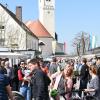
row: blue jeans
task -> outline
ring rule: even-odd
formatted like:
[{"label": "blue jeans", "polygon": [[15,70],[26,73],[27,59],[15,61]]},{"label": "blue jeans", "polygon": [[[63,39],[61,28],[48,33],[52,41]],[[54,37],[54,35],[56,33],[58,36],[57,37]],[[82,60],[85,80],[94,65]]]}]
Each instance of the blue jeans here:
[{"label": "blue jeans", "polygon": [[31,87],[26,86],[28,85],[24,85],[20,87],[20,92],[25,98],[25,100],[31,100]]}]

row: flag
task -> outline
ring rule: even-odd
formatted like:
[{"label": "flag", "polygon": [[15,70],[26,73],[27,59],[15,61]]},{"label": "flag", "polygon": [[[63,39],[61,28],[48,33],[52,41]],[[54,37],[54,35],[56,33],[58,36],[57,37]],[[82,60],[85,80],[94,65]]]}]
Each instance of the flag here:
[{"label": "flag", "polygon": [[92,38],[92,49],[96,48],[96,36],[93,35]]},{"label": "flag", "polygon": [[52,42],[52,53],[55,54],[56,50],[57,41],[55,40],[53,41]]},{"label": "flag", "polygon": [[89,36],[89,50],[96,48],[97,42],[96,36],[91,34]]},{"label": "flag", "polygon": [[64,42],[64,53],[66,53],[66,42]]},{"label": "flag", "polygon": [[93,49],[92,48],[92,36],[93,35],[89,34],[89,50]]}]

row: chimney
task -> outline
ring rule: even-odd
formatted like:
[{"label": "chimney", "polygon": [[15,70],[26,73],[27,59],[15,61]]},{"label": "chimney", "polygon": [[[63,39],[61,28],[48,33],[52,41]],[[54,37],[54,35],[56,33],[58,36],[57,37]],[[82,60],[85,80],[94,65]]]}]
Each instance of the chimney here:
[{"label": "chimney", "polygon": [[22,7],[21,6],[17,6],[16,9],[16,18],[21,21],[22,21]]}]

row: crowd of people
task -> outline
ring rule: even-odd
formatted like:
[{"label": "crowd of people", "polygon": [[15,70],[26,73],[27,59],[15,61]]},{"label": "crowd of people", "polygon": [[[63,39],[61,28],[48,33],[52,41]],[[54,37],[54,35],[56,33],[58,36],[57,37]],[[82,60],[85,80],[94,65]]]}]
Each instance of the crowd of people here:
[{"label": "crowd of people", "polygon": [[[53,56],[52,61],[43,61],[43,59],[41,58],[36,58],[20,61],[20,63],[16,65],[10,66],[9,64],[9,60],[4,61],[6,60],[1,59],[0,64],[0,100],[45,100],[74,100],[73,92],[75,92],[75,94],[77,94],[78,98],[76,98],[81,100],[84,98],[87,100],[100,100],[100,57],[98,57],[90,59],[83,58],[81,59],[57,59],[55,56],[54,58]],[[18,99],[18,97],[15,98],[13,94],[13,90],[14,91],[23,97],[23,99]],[[78,90],[77,93],[74,90]],[[84,97],[83,95],[84,92]],[[77,71],[77,75],[76,73]]]}]

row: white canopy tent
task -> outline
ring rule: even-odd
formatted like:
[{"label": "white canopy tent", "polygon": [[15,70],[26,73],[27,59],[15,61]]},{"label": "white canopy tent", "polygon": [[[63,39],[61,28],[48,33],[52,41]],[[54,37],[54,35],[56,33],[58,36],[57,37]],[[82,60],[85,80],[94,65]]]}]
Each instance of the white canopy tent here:
[{"label": "white canopy tent", "polygon": [[15,53],[14,51],[14,53],[10,52],[0,52],[0,58],[11,58],[15,59],[13,58],[18,59],[27,58],[27,56],[19,53]]},{"label": "white canopy tent", "polygon": [[9,63],[11,67],[12,66],[15,64],[18,64],[19,63],[21,59],[27,59],[28,58],[27,55],[19,54],[21,53],[11,52],[0,52],[0,58],[4,59],[7,58],[9,59]]},{"label": "white canopy tent", "polygon": [[86,55],[82,55],[82,58],[86,58],[90,59],[95,57],[97,55],[95,54],[90,54]]}]

